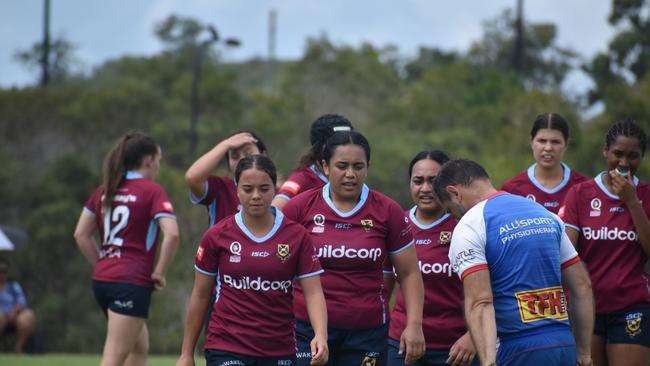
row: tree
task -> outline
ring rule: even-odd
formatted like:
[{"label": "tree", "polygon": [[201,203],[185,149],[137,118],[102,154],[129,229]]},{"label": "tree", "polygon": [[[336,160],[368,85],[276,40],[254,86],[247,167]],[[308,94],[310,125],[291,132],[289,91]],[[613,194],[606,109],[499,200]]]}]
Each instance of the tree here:
[{"label": "tree", "polygon": [[620,94],[621,90],[630,85],[635,85],[641,82],[647,74],[650,67],[650,3],[643,0],[613,0],[613,6],[609,18],[609,22],[620,29],[610,43],[607,52],[597,54],[588,64],[583,67],[592,77],[596,85],[594,89],[590,91],[589,96],[590,104],[599,101],[605,101],[608,105],[608,99]]},{"label": "tree", "polygon": [[469,61],[475,64],[507,71],[512,70],[518,71],[526,84],[532,87],[556,87],[560,85],[567,73],[571,69],[573,60],[578,56],[574,51],[557,45],[557,27],[551,23],[523,23],[523,53],[520,60],[520,70],[516,70],[512,62],[517,40],[516,27],[516,22],[510,9],[506,9],[502,14],[484,24],[484,34],[481,40],[473,43],[467,55]]},{"label": "tree", "polygon": [[[63,36],[59,36],[52,41],[50,45],[50,49],[49,76],[50,84],[56,85],[60,85],[72,76],[80,63],[75,54],[76,46],[70,42]],[[43,42],[37,42],[30,49],[22,50],[18,50],[14,55],[14,59],[24,65],[30,72],[35,71],[40,71],[42,67],[43,49]]]}]

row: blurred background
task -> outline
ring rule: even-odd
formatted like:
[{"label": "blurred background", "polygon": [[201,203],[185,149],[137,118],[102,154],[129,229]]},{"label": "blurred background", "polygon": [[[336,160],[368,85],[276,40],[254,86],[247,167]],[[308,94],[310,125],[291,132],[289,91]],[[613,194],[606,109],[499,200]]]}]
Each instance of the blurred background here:
[{"label": "blurred background", "polygon": [[[154,136],[163,147],[163,166],[158,180],[169,192],[179,217],[182,245],[168,274],[168,288],[154,295],[150,314],[151,353],[177,353],[180,349],[184,311],[193,281],[193,255],[209,220],[203,207],[191,207],[183,176],[186,169],[199,156],[236,130],[251,129],[264,139],[275,162],[286,177],[309,144],[308,131],[312,121],[325,112],[345,115],[369,138],[373,151],[368,184],[396,199],[405,209],[409,207],[407,165],[414,154],[423,149],[442,148],[456,157],[474,158],[484,165],[497,185],[534,162],[528,142],[531,123],[539,112],[558,111],[571,122],[571,140],[565,163],[591,177],[606,167],[601,154],[606,128],[619,117],[633,117],[650,133],[650,2],[642,0],[588,0],[400,1],[324,1],[308,3],[295,0],[246,1],[139,1],[23,0],[0,3],[0,227],[16,248],[0,253],[12,262],[11,275],[21,282],[38,317],[37,331],[44,351],[100,353],[106,322],[91,293],[91,268],[78,251],[71,234],[83,204],[101,180],[101,161],[109,148],[123,133],[136,128]],[[645,163],[638,175],[647,180],[650,170]]]}]

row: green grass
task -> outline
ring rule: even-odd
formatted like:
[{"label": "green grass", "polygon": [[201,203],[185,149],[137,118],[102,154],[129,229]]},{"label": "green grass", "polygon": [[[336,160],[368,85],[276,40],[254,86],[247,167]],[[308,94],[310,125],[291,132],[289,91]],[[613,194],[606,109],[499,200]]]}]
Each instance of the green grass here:
[{"label": "green grass", "polygon": [[[7,366],[86,366],[99,365],[101,359],[100,355],[76,354],[55,354],[33,355],[17,356],[10,354],[0,354],[0,365]],[[174,366],[178,356],[170,355],[172,356],[149,356],[147,366]],[[202,356],[195,356],[197,366],[206,364]]]}]

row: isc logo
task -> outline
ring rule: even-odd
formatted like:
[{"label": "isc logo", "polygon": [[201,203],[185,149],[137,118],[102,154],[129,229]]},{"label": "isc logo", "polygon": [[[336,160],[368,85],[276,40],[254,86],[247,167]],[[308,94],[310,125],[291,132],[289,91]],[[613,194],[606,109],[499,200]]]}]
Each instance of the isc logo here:
[{"label": "isc logo", "polygon": [[262,251],[255,251],[251,253],[252,258],[253,257],[266,257],[270,255],[268,252]]}]

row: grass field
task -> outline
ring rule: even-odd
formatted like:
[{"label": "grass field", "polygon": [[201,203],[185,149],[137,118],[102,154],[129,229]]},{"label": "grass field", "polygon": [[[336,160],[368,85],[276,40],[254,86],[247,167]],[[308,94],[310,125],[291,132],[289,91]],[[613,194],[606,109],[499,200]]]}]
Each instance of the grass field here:
[{"label": "grass field", "polygon": [[[35,355],[17,356],[10,354],[0,354],[0,365],[5,366],[86,366],[99,365],[100,361],[100,355],[74,354],[53,354]],[[147,366],[174,366],[178,356],[171,356],[149,356]],[[196,356],[196,366],[205,365],[205,359],[201,356]]]}]

